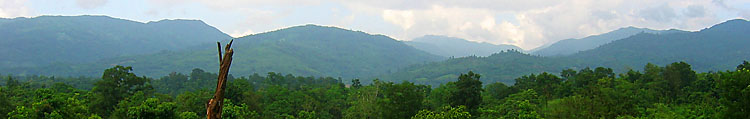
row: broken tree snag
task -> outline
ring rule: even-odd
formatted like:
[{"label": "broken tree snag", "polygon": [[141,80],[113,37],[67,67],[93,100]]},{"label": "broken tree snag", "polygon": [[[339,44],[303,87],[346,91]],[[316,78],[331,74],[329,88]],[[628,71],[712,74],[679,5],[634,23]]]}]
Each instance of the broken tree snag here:
[{"label": "broken tree snag", "polygon": [[218,50],[217,48],[218,52],[218,56],[220,65],[221,65],[222,58],[222,54],[220,42],[217,42],[217,46]]},{"label": "broken tree snag", "polygon": [[[231,64],[233,52],[233,49],[230,48],[233,41],[231,39],[230,43],[225,46],[225,51],[223,55],[223,59],[222,57],[220,57],[220,64],[219,73],[218,77],[216,90],[214,95],[213,98],[208,101],[207,108],[207,119],[221,119],[223,105],[224,97],[224,90],[226,86],[228,74]],[[219,44],[219,50],[220,56],[221,54],[221,48]]]}]

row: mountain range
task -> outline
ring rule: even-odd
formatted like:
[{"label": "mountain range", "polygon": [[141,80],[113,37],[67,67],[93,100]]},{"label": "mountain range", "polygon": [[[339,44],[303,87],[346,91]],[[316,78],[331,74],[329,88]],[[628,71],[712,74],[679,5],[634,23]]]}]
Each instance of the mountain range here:
[{"label": "mountain range", "polygon": [[459,38],[442,36],[434,35],[427,35],[420,37],[416,38],[410,41],[404,41],[404,43],[416,48],[427,52],[445,57],[454,57],[477,56],[488,56],[494,53],[511,49],[520,50],[522,49],[518,47],[513,45],[506,45],[504,44],[498,45],[487,43],[474,42]]},{"label": "mountain range", "polygon": [[532,54],[544,56],[562,56],[574,54],[578,52],[593,49],[602,45],[609,43],[613,41],[618,40],[625,38],[641,33],[663,34],[687,32],[675,29],[665,30],[654,30],[646,28],[626,27],[602,34],[590,36],[584,38],[578,39],[569,39],[561,40],[533,51],[530,53]]},{"label": "mountain range", "polygon": [[746,47],[750,42],[750,21],[737,19],[727,21],[699,31],[692,32],[676,31],[669,33],[657,33],[641,32],[623,39],[615,40],[592,49],[565,56],[549,57],[527,54],[513,50],[499,53],[486,57],[468,57],[451,59],[444,61],[412,66],[399,70],[398,72],[381,76],[383,80],[409,81],[437,85],[457,78],[458,74],[473,71],[482,75],[482,82],[500,82],[512,84],[514,79],[520,76],[535,73],[549,72],[554,74],[566,69],[572,69],[577,70],[589,67],[592,68],[601,66],[613,68],[617,72],[624,72],[628,70],[639,70],[648,63],[659,65],[665,65],[670,63],[683,61],[692,65],[693,69],[700,72],[730,70],[744,60],[750,60],[750,47]]},{"label": "mountain range", "polygon": [[[252,75],[254,73],[264,74],[268,72],[273,72],[309,76],[328,76],[349,78],[368,77],[389,73],[408,65],[442,60],[443,57],[430,54],[413,48],[401,42],[386,36],[369,34],[363,32],[347,30],[339,28],[314,25],[303,25],[236,38],[232,46],[235,52],[233,60],[231,73],[242,76]],[[80,64],[63,64],[23,69],[14,69],[15,73],[28,74],[67,75],[95,75],[100,74],[102,70],[115,65],[133,66],[136,73],[149,76],[163,76],[173,72],[189,73],[193,68],[210,69],[218,69],[218,57],[215,43],[207,43],[176,51],[163,51],[151,54],[128,56],[104,59],[92,63]]]},{"label": "mountain range", "polygon": [[173,72],[186,73],[197,67],[210,72],[218,68],[218,56],[215,42],[220,41],[224,43],[233,38],[235,53],[231,74],[238,76],[245,76],[257,73],[275,72],[300,76],[327,76],[348,78],[377,79],[396,81],[408,81],[435,85],[455,80],[460,73],[472,71],[482,74],[482,81],[512,83],[516,77],[533,73],[549,72],[556,73],[564,69],[578,69],[601,66],[610,67],[620,73],[631,69],[638,70],[648,63],[660,65],[682,61],[692,64],[696,71],[730,70],[739,62],[750,59],[750,29],[750,22],[740,19],[730,20],[699,31],[663,30],[653,30],[645,28],[626,27],[611,32],[578,39],[566,39],[528,53],[515,46],[474,42],[459,38],[429,35],[408,41],[399,41],[384,35],[373,34],[334,27],[315,25],[302,25],[236,38],[231,37],[199,20],[164,20],[145,23],[104,16],[42,16],[31,18],[0,19],[0,63],[0,73],[20,75],[99,76],[104,69],[117,65],[133,66],[137,74],[153,77],[163,76]]},{"label": "mountain range", "polygon": [[103,16],[40,16],[32,18],[17,18],[0,20],[0,52],[4,56],[0,58],[0,66],[5,68],[43,66],[55,63],[88,63],[102,59],[122,56],[155,53],[164,50],[178,50],[190,46],[222,40],[230,39],[231,37],[215,28],[197,20],[164,20],[145,23]]}]

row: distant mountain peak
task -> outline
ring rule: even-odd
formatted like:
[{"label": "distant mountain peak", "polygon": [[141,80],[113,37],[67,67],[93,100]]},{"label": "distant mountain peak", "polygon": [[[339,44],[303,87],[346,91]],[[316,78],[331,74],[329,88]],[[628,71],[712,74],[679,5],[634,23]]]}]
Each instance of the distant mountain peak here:
[{"label": "distant mountain peak", "polygon": [[715,25],[705,29],[701,30],[701,32],[706,32],[704,31],[711,32],[721,32],[726,31],[741,30],[746,29],[750,27],[750,21],[743,19],[733,19]]},{"label": "distant mountain peak", "polygon": [[606,33],[584,37],[579,39],[569,39],[561,40],[550,45],[544,48],[536,50],[532,53],[535,54],[545,56],[559,56],[570,55],[582,51],[592,49],[604,44],[617,40],[629,37],[630,36],[641,33],[649,33],[654,34],[667,33],[678,32],[676,31],[666,31],[656,30],[645,28],[641,28],[632,26],[628,26],[611,31]]},{"label": "distant mountain peak", "polygon": [[[295,32],[304,33],[325,34],[331,34],[335,32],[347,32],[361,34],[371,35],[379,37],[387,37],[387,36],[382,35],[378,34],[371,34],[361,31],[342,28],[334,26],[328,26],[313,24],[304,24],[306,25],[301,25],[288,27],[260,33],[259,34],[269,33],[278,32]],[[244,36],[242,37],[246,37],[248,36]],[[388,37],[390,39],[393,39],[389,37]]]},{"label": "distant mountain peak", "polygon": [[207,24],[201,20],[187,19],[162,19],[164,20],[155,21],[151,21],[147,22],[147,24],[160,23],[194,23]]}]

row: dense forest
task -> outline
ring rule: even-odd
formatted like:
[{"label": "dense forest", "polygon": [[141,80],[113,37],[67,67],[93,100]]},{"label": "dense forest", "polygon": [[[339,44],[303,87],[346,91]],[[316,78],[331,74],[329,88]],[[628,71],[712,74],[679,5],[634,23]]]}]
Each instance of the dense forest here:
[{"label": "dense forest", "polygon": [[[699,31],[690,32],[664,31],[658,34],[654,34],[645,32],[636,34],[623,39],[615,40],[592,49],[578,52],[574,54],[563,56],[542,56],[523,53],[523,51],[511,50],[496,53],[486,57],[476,56],[453,58],[443,61],[412,65],[401,69],[393,73],[380,76],[382,80],[396,81],[407,80],[413,82],[428,83],[433,85],[446,82],[457,77],[459,72],[474,71],[484,75],[483,82],[496,82],[513,83],[515,78],[532,73],[555,72],[566,69],[580,70],[587,67],[606,67],[611,68],[618,73],[624,73],[632,69],[644,69],[644,64],[651,63],[659,66],[681,61],[691,64],[693,69],[699,72],[715,71],[732,69],[736,66],[735,62],[739,62],[750,59],[750,47],[746,46],[750,43],[750,21],[742,19],[736,19],[727,21]],[[612,35],[615,33],[601,35],[596,37]],[[574,45],[564,47],[579,47]]]},{"label": "dense forest", "polygon": [[[515,84],[510,86],[500,82],[486,83],[481,82],[482,75],[473,72],[461,73],[452,81],[435,87],[407,82],[390,82],[374,79],[368,84],[362,83],[360,79],[351,79],[351,85],[344,85],[342,78],[322,77],[308,77],[270,72],[264,76],[253,74],[246,77],[229,77],[230,81],[227,85],[226,100],[222,113],[224,118],[260,118],[277,119],[281,118],[328,119],[353,118],[425,118],[436,119],[477,118],[486,119],[509,118],[716,118],[750,118],[750,63],[744,61],[733,70],[696,73],[686,62],[677,62],[662,66],[647,63],[641,71],[632,70],[616,75],[611,68],[604,67],[562,70],[557,76],[551,73],[529,74],[515,79]],[[190,74],[174,73],[158,78],[139,76],[132,72],[132,67],[116,66],[105,70],[100,78],[84,77],[63,77],[3,75],[0,91],[0,118],[22,119],[31,118],[52,118],[61,119],[84,118],[177,118],[196,119],[205,117],[205,103],[213,94],[217,74],[194,68]]]}]

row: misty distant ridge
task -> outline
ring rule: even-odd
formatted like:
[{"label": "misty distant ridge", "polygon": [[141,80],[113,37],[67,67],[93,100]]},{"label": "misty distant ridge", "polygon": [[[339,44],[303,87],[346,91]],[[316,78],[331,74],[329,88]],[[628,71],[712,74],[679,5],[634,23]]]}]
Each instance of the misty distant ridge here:
[{"label": "misty distant ridge", "polygon": [[477,56],[488,56],[494,53],[497,53],[501,51],[512,49],[517,50],[522,50],[518,47],[513,45],[506,45],[504,44],[498,45],[487,43],[482,43],[474,41],[469,41],[464,39],[452,37],[443,36],[435,35],[427,35],[420,37],[416,38],[410,41],[404,41],[404,43],[416,48],[427,52],[445,57],[454,57]]},{"label": "misty distant ridge", "polygon": [[613,41],[623,39],[635,35],[639,33],[645,33],[662,34],[675,33],[688,32],[684,31],[675,29],[665,30],[656,30],[645,28],[629,27],[620,28],[616,30],[602,34],[597,35],[589,36],[579,39],[567,39],[558,41],[550,45],[531,52],[531,54],[545,56],[561,56],[570,55],[582,51],[593,49],[600,46]]},{"label": "misty distant ridge", "polygon": [[[664,30],[659,33],[639,32],[622,39],[617,39],[594,48],[569,55],[550,57],[511,51],[498,53],[487,57],[466,57],[451,59],[433,63],[415,65],[402,69],[395,73],[381,76],[380,79],[387,80],[405,80],[413,82],[436,85],[455,80],[460,73],[470,71],[482,74],[482,82],[500,82],[512,84],[517,77],[533,73],[537,74],[543,72],[556,73],[566,69],[580,70],[585,68],[606,67],[612,68],[617,73],[622,73],[631,70],[642,70],[646,64],[664,65],[676,62],[685,62],[691,65],[691,69],[700,72],[734,70],[737,64],[750,59],[750,21],[741,20],[730,20],[699,31],[691,32],[675,30]],[[624,28],[622,30],[636,31],[640,29]],[[597,35],[588,38],[602,37],[609,34]]]},{"label": "misty distant ridge", "polygon": [[222,40],[230,39],[230,36],[199,20],[164,20],[145,23],[106,16],[98,16],[85,15],[81,16],[42,16],[30,18],[19,17],[0,21],[0,44],[0,54],[4,55],[0,60],[0,68],[25,67],[45,66],[54,63],[88,63],[102,59],[123,56],[155,53],[164,50],[180,50],[190,46]]},{"label": "misty distant ridge", "polygon": [[[413,48],[395,39],[382,35],[371,34],[334,27],[315,25],[302,25],[235,38],[232,47],[235,52],[233,60],[231,73],[237,76],[245,76],[257,73],[261,75],[271,72],[309,76],[328,76],[348,78],[362,78],[385,74],[395,71],[400,68],[415,64],[439,61],[445,58]],[[93,76],[101,74],[101,70],[116,65],[133,66],[136,73],[149,76],[163,76],[173,72],[189,73],[193,68],[199,68],[210,71],[217,68],[216,44],[214,42],[201,44],[182,50],[160,52],[151,54],[126,56],[103,59],[92,63],[78,64],[63,64],[6,71],[16,74],[30,74],[63,75],[75,76],[80,75]]]},{"label": "misty distant ridge", "polygon": [[[404,79],[419,78],[423,82],[432,79],[454,79],[454,74],[471,70],[499,80],[510,79],[518,76],[541,71],[556,72],[563,68],[578,68],[590,66],[606,66],[620,69],[638,67],[649,62],[660,64],[678,61],[688,61],[701,71],[707,70],[722,69],[736,64],[737,60],[747,59],[746,54],[750,50],[741,46],[748,41],[748,20],[737,19],[724,22],[697,32],[690,32],[678,30],[654,30],[645,28],[625,27],[606,33],[578,39],[566,39],[534,51],[521,51],[521,48],[511,45],[497,45],[470,41],[465,39],[435,35],[428,35],[408,41],[400,41],[384,35],[374,34],[342,28],[309,24],[291,27],[235,38],[235,61],[232,72],[240,76],[255,73],[263,74],[271,72],[310,76],[339,76],[347,78],[385,78]],[[133,66],[138,73],[153,76],[161,76],[173,72],[185,72],[195,68],[216,69],[216,41],[226,41],[233,38],[200,20],[163,20],[144,23],[106,16],[87,16],[44,16],[29,18],[0,19],[0,48],[0,53],[6,56],[0,58],[0,72],[23,75],[45,74],[43,75],[94,76],[99,75],[103,69],[117,65]]]}]

